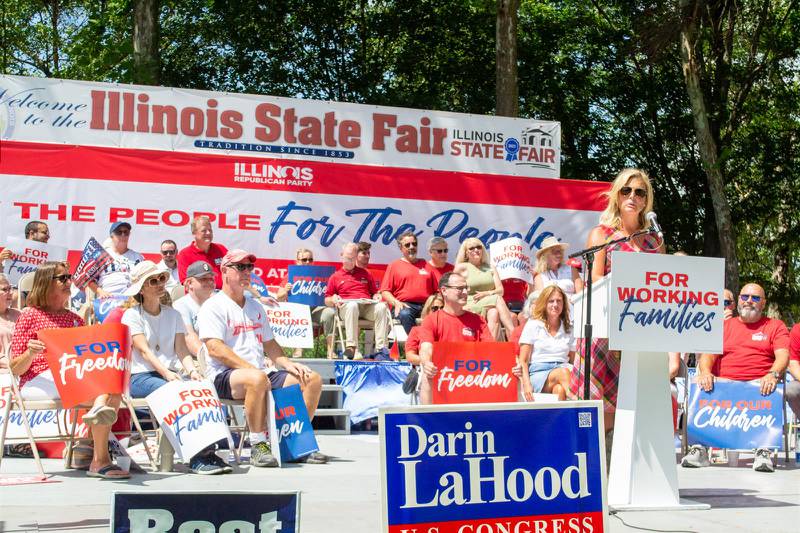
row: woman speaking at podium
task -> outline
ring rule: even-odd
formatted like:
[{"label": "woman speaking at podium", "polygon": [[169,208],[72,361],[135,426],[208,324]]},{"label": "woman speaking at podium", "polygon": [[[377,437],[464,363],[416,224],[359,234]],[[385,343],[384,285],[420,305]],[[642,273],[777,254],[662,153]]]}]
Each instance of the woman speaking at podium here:
[{"label": "woman speaking at podium", "polygon": [[[645,215],[653,209],[653,192],[649,176],[642,170],[629,168],[621,171],[616,177],[607,195],[608,204],[600,216],[599,224],[590,231],[586,247],[591,247],[629,236],[647,227]],[[590,399],[603,401],[606,433],[613,429],[620,367],[620,352],[608,350],[608,338],[595,338],[592,343],[591,352]],[[664,253],[664,243],[654,234],[643,234],[635,237],[629,241],[615,244],[596,253],[592,273],[592,281],[597,282],[610,273],[612,266],[612,251],[629,252]],[[577,362],[573,368],[570,389],[572,395],[582,398],[584,383],[584,339],[579,339]]]}]

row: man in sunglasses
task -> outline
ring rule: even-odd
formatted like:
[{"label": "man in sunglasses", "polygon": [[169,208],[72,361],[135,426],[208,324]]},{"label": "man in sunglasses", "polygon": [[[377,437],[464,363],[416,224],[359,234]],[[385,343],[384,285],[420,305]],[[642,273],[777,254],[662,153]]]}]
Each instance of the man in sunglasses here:
[{"label": "man in sunglasses", "polygon": [[196,261],[203,261],[211,265],[215,275],[215,287],[219,290],[222,286],[222,281],[220,267],[222,259],[227,252],[226,247],[213,241],[213,231],[210,218],[206,216],[198,216],[192,222],[190,227],[194,240],[177,254],[177,259],[179,280],[182,284],[185,280],[187,268]]},{"label": "man in sunglasses", "polygon": [[172,240],[163,240],[160,246],[160,252],[162,259],[158,264],[158,266],[169,271],[170,277],[166,285],[167,291],[170,291],[172,288],[181,284],[178,273],[177,256],[177,244]]},{"label": "man in sunglasses", "polygon": [[[244,401],[252,448],[250,463],[258,468],[279,466],[272,453],[267,436],[267,405],[270,389],[300,384],[309,416],[313,419],[321,393],[322,378],[306,366],[289,360],[275,340],[263,306],[255,299],[245,297],[244,291],[250,286],[250,277],[257,257],[243,250],[235,249],[228,252],[221,260],[222,289],[204,303],[200,309],[197,320],[199,336],[208,349],[209,359],[205,376],[214,383],[220,398]],[[316,452],[302,462],[317,463],[328,462],[326,455]]]},{"label": "man in sunglasses", "polygon": [[454,265],[448,262],[448,245],[445,239],[439,236],[431,238],[428,242],[428,250],[430,258],[426,263],[425,267],[433,276],[434,285],[438,287],[439,281],[445,273],[453,271]]},{"label": "man in sunglasses", "polygon": [[[723,336],[723,351],[722,355],[712,354],[701,354],[698,366],[697,384],[705,391],[712,391],[716,378],[738,381],[760,380],[761,395],[769,395],[775,390],[787,367],[789,359],[789,332],[782,321],[762,316],[766,301],[764,289],[757,284],[752,283],[744,286],[740,292],[738,302],[738,316],[724,321]],[[693,445],[680,464],[685,467],[701,467],[710,465],[707,450],[703,446]],[[774,467],[771,458],[771,452],[767,449],[757,449],[752,468],[761,472],[774,472]]]},{"label": "man in sunglasses", "polygon": [[104,245],[106,250],[114,260],[104,267],[97,281],[90,281],[88,285],[95,293],[97,298],[106,298],[112,295],[123,293],[131,284],[130,273],[134,266],[145,260],[144,256],[138,252],[128,247],[132,228],[128,222],[118,221],[112,224],[109,231],[109,240]]},{"label": "man in sunglasses", "polygon": [[417,257],[418,245],[417,236],[411,231],[406,231],[398,236],[396,240],[402,254],[401,258],[389,264],[382,279],[381,290],[382,299],[392,306],[394,313],[407,333],[416,325],[416,320],[420,317],[423,306],[428,297],[435,292],[436,288],[431,272],[426,269],[426,261]]}]

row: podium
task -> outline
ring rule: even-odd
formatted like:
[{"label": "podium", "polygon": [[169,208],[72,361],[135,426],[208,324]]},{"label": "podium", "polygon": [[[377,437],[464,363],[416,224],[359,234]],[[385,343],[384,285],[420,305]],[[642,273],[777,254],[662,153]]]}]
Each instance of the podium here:
[{"label": "podium", "polygon": [[[609,507],[615,510],[690,510],[709,509],[709,505],[681,499],[679,495],[668,374],[668,352],[722,353],[724,263],[723,259],[636,253],[613,252],[613,274],[594,284],[592,291],[592,309],[594,338],[609,338],[609,349],[622,351],[622,355],[607,496]],[[574,298],[576,331],[580,332],[585,293]]]}]

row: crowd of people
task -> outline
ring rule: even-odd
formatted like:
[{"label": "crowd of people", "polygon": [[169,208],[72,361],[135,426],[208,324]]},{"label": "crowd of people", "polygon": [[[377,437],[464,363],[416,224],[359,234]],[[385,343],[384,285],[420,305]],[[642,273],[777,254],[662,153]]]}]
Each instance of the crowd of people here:
[{"label": "crowd of people", "polygon": [[[435,341],[510,341],[519,345],[515,374],[519,375],[522,397],[530,402],[537,393],[551,393],[560,400],[583,398],[585,352],[591,360],[590,399],[602,400],[609,448],[614,426],[621,353],[610,349],[607,338],[595,338],[587,348],[573,325],[572,300],[584,287],[577,268],[564,260],[569,245],[549,236],[539,244],[532,280],[501,279],[483,242],[474,238],[465,239],[450,264],[447,240],[436,236],[427,242],[428,259],[420,257],[418,236],[409,230],[396,237],[400,257],[389,263],[379,282],[369,267],[371,244],[347,242],[341,249],[341,266],[328,279],[323,305],[311,309],[311,318],[325,337],[328,358],[336,357],[334,325],[338,319],[344,330],[342,356],[353,360],[365,356],[359,349],[360,321],[371,322],[377,351],[386,350],[399,329],[405,334],[405,358],[420,369],[419,402],[430,403],[433,382],[438,372],[433,351]],[[310,417],[314,415],[321,393],[321,376],[287,357],[274,338],[263,308],[288,299],[293,288],[287,277],[280,282],[274,297],[260,294],[251,279],[256,259],[253,253],[216,244],[210,218],[201,216],[191,222],[192,241],[181,250],[173,239],[161,242],[161,261],[155,264],[128,247],[133,227],[125,221],[112,223],[104,247],[112,259],[88,288],[99,299],[121,294],[130,300],[107,320],[118,320],[129,327],[132,345],[131,397],[141,398],[174,379],[207,379],[214,384],[220,397],[244,401],[252,448],[251,464],[261,467],[277,466],[265,432],[269,390],[299,383]],[[762,286],[747,283],[736,297],[726,289],[723,353],[697,355],[697,384],[710,391],[716,379],[760,381],[762,394],[770,394],[787,373],[795,378],[785,383],[785,395],[794,413],[800,413],[800,324],[789,332],[783,322],[763,316],[766,299]],[[67,309],[71,275],[67,263],[49,261],[38,268],[28,298],[15,298],[8,280],[0,273],[0,347],[10,352],[9,367],[19,378],[23,398],[58,397],[37,331],[84,325],[84,318]],[[664,241],[647,230],[654,199],[649,175],[639,169],[624,169],[613,181],[599,223],[588,233],[587,247],[627,238],[596,253],[591,280],[598,281],[612,272],[612,251],[664,254]],[[92,448],[86,468],[91,476],[118,480],[129,475],[111,462],[105,443],[121,400],[117,395],[101,395],[82,419],[91,429]],[[232,470],[210,447],[191,459],[192,472],[217,475]],[[681,464],[687,467],[706,467],[709,455],[703,446],[693,446]],[[25,238],[46,243],[50,236],[46,223],[34,221],[25,228]],[[757,450],[754,468],[762,472],[774,470],[768,450]],[[686,359],[685,354],[670,354],[670,377],[675,379]],[[303,248],[296,251],[295,265],[313,265],[314,251]],[[318,451],[304,461],[323,464],[329,458]],[[181,287],[179,298],[170,298],[170,291]],[[0,259],[11,257],[11,250],[4,249]]]}]

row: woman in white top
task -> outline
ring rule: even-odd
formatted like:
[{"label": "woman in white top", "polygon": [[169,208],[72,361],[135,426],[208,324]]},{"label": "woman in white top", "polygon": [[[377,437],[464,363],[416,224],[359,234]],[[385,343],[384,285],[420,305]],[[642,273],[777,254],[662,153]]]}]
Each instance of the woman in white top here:
[{"label": "woman in white top", "polygon": [[531,318],[526,323],[520,338],[520,364],[523,370],[521,378],[524,398],[528,401],[532,401],[534,392],[555,393],[560,401],[566,399],[571,377],[572,361],[574,357],[576,341],[571,332],[569,312],[564,291],[557,285],[549,285],[543,289],[536,302],[531,313]]},{"label": "woman in white top", "polygon": [[556,284],[570,297],[584,288],[577,269],[565,263],[564,254],[569,244],[559,242],[556,237],[551,236],[544,239],[540,248],[536,254],[537,261],[535,267],[534,291],[541,291],[545,286]]},{"label": "woman in white top", "polygon": [[192,379],[199,380],[203,377],[194,367],[194,363],[185,341],[185,328],[180,314],[170,307],[160,303],[169,275],[167,269],[146,260],[135,266],[131,272],[131,285],[124,293],[132,298],[127,304],[128,308],[122,318],[122,323],[129,327],[133,349],[130,385],[130,393],[132,398],[144,398],[167,382],[182,379],[178,372],[180,366]]}]

